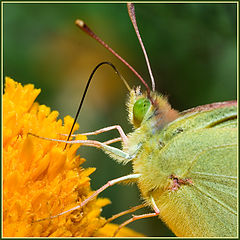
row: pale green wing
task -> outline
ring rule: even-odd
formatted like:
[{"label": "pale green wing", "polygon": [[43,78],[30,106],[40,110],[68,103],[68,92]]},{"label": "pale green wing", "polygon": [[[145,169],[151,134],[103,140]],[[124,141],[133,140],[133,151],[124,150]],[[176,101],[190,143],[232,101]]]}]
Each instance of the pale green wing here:
[{"label": "pale green wing", "polygon": [[207,128],[193,131],[189,131],[174,138],[164,149],[161,153],[161,160],[168,165],[166,168],[166,176],[172,174],[182,178],[190,178],[194,184],[183,185],[176,191],[172,192],[167,189],[163,192],[154,191],[153,194],[161,213],[161,217],[177,236],[226,237],[237,237],[237,130],[233,128]]},{"label": "pale green wing", "polygon": [[201,112],[193,111],[187,112],[177,119],[169,124],[160,134],[161,141],[165,142],[171,139],[177,135],[182,132],[186,132],[186,131],[199,129],[206,128],[211,128],[216,127],[223,128],[227,127],[230,128],[232,127],[237,128],[237,105],[232,105],[230,106],[211,109],[207,108],[205,110],[204,106],[198,106],[199,109],[203,108]]}]

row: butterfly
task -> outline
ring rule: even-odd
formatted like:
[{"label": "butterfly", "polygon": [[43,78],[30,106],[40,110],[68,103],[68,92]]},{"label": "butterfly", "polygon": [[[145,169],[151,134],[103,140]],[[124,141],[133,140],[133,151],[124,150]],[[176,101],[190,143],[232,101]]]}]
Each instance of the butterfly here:
[{"label": "butterfly", "polygon": [[[127,104],[129,116],[128,117],[134,128],[133,132],[126,135],[119,125],[104,128],[85,135],[94,135],[115,129],[119,132],[120,138],[114,139],[104,143],[93,140],[70,140],[72,130],[66,140],[49,139],[44,137],[39,137],[48,140],[68,143],[80,143],[84,145],[100,148],[118,162],[124,164],[132,161],[133,173],[122,177],[111,180],[79,205],[66,211],[51,217],[53,218],[82,207],[107,188],[120,182],[133,182],[137,184],[144,202],[140,207],[148,206],[153,210],[151,213],[134,216],[120,225],[118,231],[124,226],[133,221],[144,218],[159,216],[173,232],[176,236],[187,237],[237,237],[237,105],[236,101],[231,101],[208,104],[180,112],[172,108],[166,97],[155,91],[155,83],[147,55],[138,29],[133,4],[128,3],[128,12],[144,54],[149,71],[152,84],[151,89],[137,72],[123,59],[104,42],[81,20],[76,21],[77,26],[104,46],[129,67],[145,86],[145,91],[138,87],[130,88],[123,77],[111,63],[103,62],[94,69],[93,73],[103,64],[109,64],[126,84],[130,92]],[[122,149],[117,148],[109,145],[121,139]],[[76,121],[85,97],[83,97],[74,124]],[[86,92],[92,78],[92,74],[86,88]]]}]

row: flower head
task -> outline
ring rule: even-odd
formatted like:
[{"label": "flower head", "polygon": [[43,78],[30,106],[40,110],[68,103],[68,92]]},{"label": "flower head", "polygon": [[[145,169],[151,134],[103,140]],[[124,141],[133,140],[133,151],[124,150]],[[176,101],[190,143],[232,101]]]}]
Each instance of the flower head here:
[{"label": "flower head", "polygon": [[[57,120],[58,115],[57,111],[51,111],[49,107],[34,102],[40,91],[31,84],[24,86],[6,77],[5,88],[5,92],[3,98],[3,237],[65,237],[110,236],[118,226],[113,224],[107,224],[104,228],[100,227],[107,221],[100,215],[102,207],[110,203],[110,200],[106,199],[97,198],[89,202],[83,209],[79,209],[54,219],[41,221],[36,220],[53,216],[68,209],[77,205],[82,201],[93,193],[90,186],[90,180],[89,175],[96,170],[92,168],[85,169],[80,166],[86,160],[75,154],[80,144],[68,145],[66,150],[64,150],[65,143],[58,143],[51,141],[47,141],[28,135],[29,132],[45,137],[62,139],[67,138],[61,135],[68,133],[74,120],[70,116],[64,117],[64,124],[61,120]],[[121,230],[118,236],[143,236],[131,230],[126,228]],[[86,136],[79,136],[78,139],[86,140]],[[77,124],[74,130],[78,128]]]}]

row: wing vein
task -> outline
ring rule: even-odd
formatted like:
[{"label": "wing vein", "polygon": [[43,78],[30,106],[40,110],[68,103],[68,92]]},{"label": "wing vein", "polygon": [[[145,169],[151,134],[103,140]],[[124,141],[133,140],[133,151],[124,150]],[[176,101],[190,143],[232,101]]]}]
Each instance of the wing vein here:
[{"label": "wing vein", "polygon": [[235,210],[228,206],[224,203],[221,201],[220,201],[206,192],[204,191],[200,188],[194,185],[193,186],[204,195],[208,197],[210,199],[214,201],[218,204],[222,206],[222,207],[226,209],[235,215],[237,215],[237,212]]}]

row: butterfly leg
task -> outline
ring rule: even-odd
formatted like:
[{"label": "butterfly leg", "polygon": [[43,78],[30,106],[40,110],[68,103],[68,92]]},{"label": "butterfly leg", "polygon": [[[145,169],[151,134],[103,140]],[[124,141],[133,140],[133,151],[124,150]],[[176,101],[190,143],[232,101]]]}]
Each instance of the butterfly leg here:
[{"label": "butterfly leg", "polygon": [[124,227],[128,224],[139,219],[147,218],[152,217],[158,216],[160,213],[160,211],[157,206],[152,196],[151,196],[150,200],[151,199],[153,210],[154,208],[154,213],[145,214],[139,215],[133,215],[133,217],[124,222],[119,226],[115,232],[114,231],[113,237],[115,237],[120,230],[120,229]]},{"label": "butterfly leg", "polygon": [[80,134],[83,135],[97,135],[101,133],[110,131],[116,129],[119,133],[122,140],[125,145],[127,141],[127,137],[122,128],[120,125],[113,125],[115,126],[111,126],[100,129],[93,132],[86,133]]},{"label": "butterfly leg", "polygon": [[35,222],[44,221],[42,220],[52,219],[60,216],[73,211],[81,208],[87,204],[88,202],[92,200],[99,194],[109,187],[121,182],[123,182],[127,180],[134,180],[139,178],[141,174],[132,174],[124,176],[108,181],[107,183],[97,190],[90,196],[82,202],[77,206],[53,216],[35,221]]},{"label": "butterfly leg", "polygon": [[[122,128],[120,125],[113,125],[115,126],[111,126],[100,129],[93,132],[82,133],[79,135],[84,135],[88,136],[93,135],[97,135],[101,133],[110,131],[115,129],[119,132],[121,139],[125,145],[127,141],[127,137]],[[74,135],[70,135],[72,136],[76,136],[79,134],[72,134]],[[66,134],[60,134],[63,135],[69,136]]]},{"label": "butterfly leg", "polygon": [[[31,135],[38,138],[50,141],[68,143],[72,144],[76,143],[75,144],[79,143],[85,146],[90,146],[94,147],[99,148],[110,154],[121,162],[125,162],[130,161],[135,157],[141,145],[139,145],[134,154],[129,154],[115,147],[109,146],[107,144],[94,140],[73,140],[67,141],[65,140],[55,139],[44,137],[42,137],[32,133],[28,133],[28,135]],[[117,139],[113,139],[106,142],[109,144],[109,141],[114,141]]]},{"label": "butterfly leg", "polygon": [[112,216],[113,217],[108,218],[106,222],[104,223],[102,227],[103,227],[107,224],[118,218],[122,216],[136,211],[142,208],[146,207],[146,204],[142,204],[135,206],[127,210],[121,212]]},{"label": "butterfly leg", "polygon": [[113,143],[118,142],[122,140],[120,136],[119,138],[110,139],[110,140],[103,142],[103,144],[108,145]]}]

